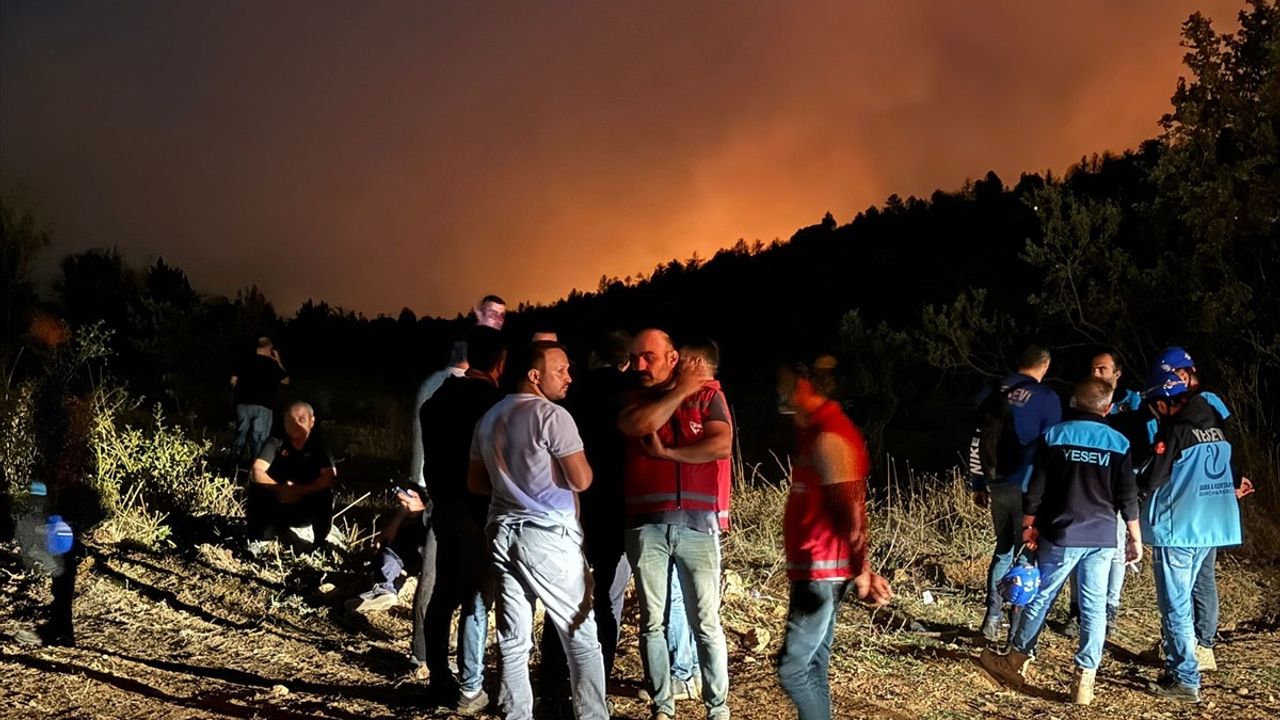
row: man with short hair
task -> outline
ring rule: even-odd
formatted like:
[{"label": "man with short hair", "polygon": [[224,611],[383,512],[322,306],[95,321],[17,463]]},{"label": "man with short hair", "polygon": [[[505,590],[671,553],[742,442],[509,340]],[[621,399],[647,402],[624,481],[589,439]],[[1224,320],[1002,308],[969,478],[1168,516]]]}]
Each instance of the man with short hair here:
[{"label": "man with short hair", "polygon": [[[631,577],[631,567],[625,553],[624,532],[625,501],[623,495],[623,439],[615,424],[632,381],[628,374],[631,337],[627,332],[614,331],[599,338],[589,354],[586,373],[574,381],[564,403],[579,430],[594,479],[590,487],[579,495],[584,554],[592,574],[593,606],[606,677],[611,678],[619,640],[625,592]],[[553,706],[567,698],[568,666],[558,634],[553,625],[546,623],[541,641],[542,663],[539,674],[540,702],[554,712]]]},{"label": "man with short hair", "polygon": [[492,564],[498,587],[496,612],[501,668],[499,706],[507,720],[531,720],[535,703],[529,679],[534,601],[542,601],[547,619],[557,630],[567,657],[575,717],[579,720],[606,720],[609,716],[606,701],[603,661],[591,604],[590,580],[582,551],[582,532],[577,516],[577,494],[592,485],[592,474],[575,424],[568,411],[554,403],[563,399],[571,382],[568,355],[559,343],[537,342],[512,363],[518,379],[516,391],[490,409],[476,425],[471,446],[468,486],[472,492],[490,496],[488,526]]},{"label": "man with short hair", "polygon": [[[488,510],[488,499],[468,492],[467,485],[472,434],[478,420],[503,397],[497,383],[504,370],[506,352],[500,331],[479,324],[467,334],[468,369],[462,377],[448,378],[421,408],[425,484],[432,506],[432,530],[435,540],[434,586],[423,617],[425,660],[432,686],[449,698],[457,693],[457,712],[470,715],[484,710],[489,700],[483,689],[485,644],[487,636],[487,612],[492,600],[492,585],[485,548],[484,526]],[[455,611],[459,609],[457,663],[459,676],[456,686],[448,662],[449,625]]]},{"label": "man with short hair", "polygon": [[501,331],[505,322],[506,312],[506,303],[500,296],[490,294],[483,297],[477,304],[474,310],[475,319],[477,326],[484,326]]},{"label": "man with short hair", "polygon": [[[987,438],[997,448],[995,465],[970,474],[974,501],[981,507],[990,507],[995,537],[995,546],[989,567],[985,617],[981,629],[983,636],[993,642],[999,641],[1003,604],[997,584],[1012,565],[1019,543],[1019,529],[1022,516],[1022,494],[1030,478],[1036,442],[1047,429],[1061,421],[1061,402],[1053,391],[1042,383],[1051,362],[1050,351],[1040,346],[1031,344],[1020,355],[1017,371],[1003,379],[983,405],[1004,403],[1004,419],[999,438]],[[976,436],[971,448],[980,445]]]},{"label": "man with short hair", "polygon": [[675,713],[665,622],[670,572],[673,565],[684,593],[684,606],[693,624],[703,683],[703,701],[710,718],[729,718],[727,650],[719,613],[721,564],[719,541],[720,477],[718,462],[731,456],[733,432],[727,403],[701,356],[683,361],[667,333],[649,328],[636,335],[632,348],[632,364],[642,387],[619,416],[618,427],[627,438],[624,486],[627,506],[626,545],[636,579],[641,611],[641,654],[655,719],[670,720]]},{"label": "man with short hair", "polygon": [[[1107,417],[1107,424],[1129,439],[1131,462],[1133,458],[1133,444],[1130,428],[1141,418],[1131,412],[1141,407],[1141,395],[1133,390],[1121,390],[1118,386],[1123,371],[1115,354],[1107,350],[1094,355],[1090,363],[1090,377],[1105,383],[1111,390],[1111,400]],[[1107,584],[1106,616],[1107,620],[1107,637],[1111,635],[1118,620],[1119,609],[1125,578],[1126,559],[1125,554],[1126,537],[1124,523],[1117,523],[1116,550],[1114,554]],[[1063,633],[1068,639],[1078,637],[1080,616],[1078,574],[1072,574],[1070,581],[1071,589],[1068,620]]]},{"label": "man with short hair", "polygon": [[246,498],[246,518],[251,553],[255,555],[261,552],[269,528],[281,529],[311,525],[314,548],[322,548],[329,537],[332,525],[336,467],[330,450],[315,428],[316,418],[312,406],[304,402],[295,402],[288,408],[285,418],[285,438],[270,438],[252,465],[252,475]]},{"label": "man with short hair", "polygon": [[834,389],[834,357],[820,356],[813,364],[787,364],[779,369],[777,388],[781,411],[793,413],[798,436],[791,488],[784,515],[784,539],[790,594],[786,631],[778,661],[778,675],[783,688],[797,709],[800,720],[830,720],[832,711],[829,687],[829,660],[839,608],[851,588],[862,601],[878,605],[887,603],[894,594],[886,581],[871,570],[868,558],[868,536],[865,506],[866,482],[871,467],[863,436],[837,403],[829,398]]},{"label": "man with short hair", "polygon": [[1242,544],[1238,499],[1231,475],[1232,450],[1219,415],[1202,394],[1189,392],[1186,382],[1176,374],[1159,370],[1149,383],[1146,400],[1159,420],[1153,459],[1137,481],[1144,503],[1141,516],[1143,540],[1152,547],[1157,599],[1161,611],[1165,672],[1150,688],[1157,695],[1189,702],[1199,702],[1200,671],[1196,653],[1197,641],[1193,609],[1195,580],[1216,548]]},{"label": "man with short hair", "polygon": [[289,376],[270,337],[259,337],[255,352],[239,363],[230,379],[237,416],[236,432],[232,449],[233,458],[237,464],[246,459],[251,462],[261,451],[271,431],[278,386],[289,383]]},{"label": "man with short hair", "polygon": [[1126,562],[1137,562],[1142,554],[1136,489],[1127,439],[1106,425],[1105,418],[1111,404],[1113,389],[1103,380],[1092,378],[1079,383],[1073,394],[1073,417],[1050,428],[1038,443],[1033,475],[1023,502],[1022,540],[1030,550],[1036,551],[1041,579],[1040,589],[1024,610],[1011,638],[1009,653],[1001,655],[986,647],[979,661],[1000,680],[1020,688],[1026,682],[1025,671],[1032,658],[1041,629],[1060,590],[1071,576],[1077,577],[1081,619],[1072,688],[1073,702],[1084,705],[1092,703],[1097,669],[1101,661],[1107,623],[1107,587],[1119,524],[1127,529],[1124,551]]}]

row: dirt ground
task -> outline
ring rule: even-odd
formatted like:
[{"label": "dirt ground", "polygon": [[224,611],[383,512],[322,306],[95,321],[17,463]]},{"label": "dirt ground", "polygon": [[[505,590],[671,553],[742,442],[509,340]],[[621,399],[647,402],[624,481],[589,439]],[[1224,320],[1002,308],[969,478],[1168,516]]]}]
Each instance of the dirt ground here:
[{"label": "dirt ground", "polygon": [[[265,561],[249,561],[215,538],[211,542],[160,552],[126,546],[91,547],[81,571],[76,607],[77,647],[30,648],[15,642],[15,632],[30,627],[48,593],[48,580],[25,571],[13,545],[0,547],[0,716],[19,718],[328,718],[336,720],[452,716],[429,704],[422,681],[413,678],[407,656],[410,623],[408,605],[368,616],[346,613],[341,602],[364,587],[364,577],[352,563],[341,569],[285,554]],[[1074,643],[1049,630],[1044,634],[1032,692],[1024,694],[996,688],[975,665],[983,643],[974,631],[981,600],[976,588],[936,588],[929,604],[910,576],[900,572],[894,609],[874,613],[854,605],[845,607],[833,656],[832,681],[836,718],[951,718],[1272,718],[1280,716],[1280,569],[1227,558],[1219,562],[1224,604],[1218,673],[1206,676],[1203,704],[1187,707],[1157,700],[1141,689],[1158,671],[1135,656],[1157,636],[1149,578],[1131,583],[1117,634],[1108,645],[1094,707],[1080,708],[1064,703]],[[725,619],[731,654],[731,709],[740,718],[794,717],[773,675],[772,658],[781,640],[786,588],[782,580],[748,588],[735,572],[726,573]],[[640,671],[633,620],[627,625],[617,675],[636,680]],[[637,700],[615,696],[617,718],[647,718],[647,711]],[[702,717],[698,703],[681,702],[681,717]]]}]

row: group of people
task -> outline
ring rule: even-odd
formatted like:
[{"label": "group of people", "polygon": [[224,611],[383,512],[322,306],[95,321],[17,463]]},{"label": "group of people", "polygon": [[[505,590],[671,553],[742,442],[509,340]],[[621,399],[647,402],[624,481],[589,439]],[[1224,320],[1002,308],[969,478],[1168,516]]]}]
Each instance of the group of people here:
[{"label": "group of people", "polygon": [[[1150,688],[1156,695],[1191,702],[1200,700],[1201,672],[1217,669],[1213,649],[1218,623],[1218,599],[1214,567],[1217,549],[1242,543],[1238,501],[1254,490],[1232,446],[1231,414],[1218,396],[1201,387],[1195,364],[1183,347],[1166,348],[1150,371],[1142,394],[1118,389],[1121,370],[1115,354],[1103,351],[1092,359],[1090,376],[1074,386],[1065,415],[1057,394],[1042,382],[1052,360],[1047,349],[1034,346],[1025,349],[1016,371],[993,388],[971,444],[970,465],[974,501],[991,510],[996,542],[988,573],[987,609],[981,632],[998,647],[985,649],[979,661],[995,678],[1014,687],[1023,686],[1049,611],[1061,590],[1070,583],[1072,598],[1067,634],[1079,636],[1071,694],[1077,704],[1090,704],[1105,642],[1118,618],[1126,569],[1142,560],[1144,544],[1151,547],[1162,638],[1148,655],[1163,658],[1164,672]],[[1036,562],[1039,582],[1026,603],[1006,615],[1001,583],[1019,563]],[[1034,575],[1023,573],[1016,579],[1034,584]]]},{"label": "group of people", "polygon": [[[609,717],[608,688],[616,655],[626,586],[635,578],[643,685],[653,718],[674,719],[677,698],[700,699],[709,718],[729,718],[728,653],[720,616],[721,536],[729,527],[734,427],[728,402],[718,381],[719,347],[701,338],[678,345],[661,329],[609,334],[592,350],[585,374],[572,377],[568,350],[549,332],[511,347],[501,331],[505,309],[500,298],[488,296],[476,307],[476,324],[453,350],[450,366],[426,379],[416,401],[412,481],[399,495],[399,510],[381,525],[373,588],[348,603],[352,610],[369,611],[398,603],[394,584],[408,553],[420,552],[423,562],[414,603],[413,655],[433,689],[463,715],[479,712],[490,704],[484,685],[488,611],[495,608],[499,682],[498,708],[509,720],[532,718],[535,712],[597,720]],[[778,398],[799,429],[794,478],[784,520],[791,598],[779,678],[803,719],[830,717],[828,665],[838,608],[849,593],[873,605],[888,602],[893,591],[868,565],[865,495],[870,462],[863,436],[832,398],[834,360],[828,356],[778,369]],[[274,502],[281,526],[306,515],[319,542],[332,514],[333,458],[313,441],[314,412],[297,402],[286,412],[286,439],[266,441],[253,464],[251,495]],[[542,655],[537,701],[528,669],[535,639]],[[542,637],[534,638],[534,602],[545,608]],[[457,614],[457,662],[450,663],[450,628]],[[251,517],[251,542],[266,537]]]},{"label": "group of people", "polygon": [[[676,343],[661,329],[609,334],[592,349],[585,373],[571,376],[569,350],[550,332],[514,344],[502,333],[506,304],[490,295],[476,307],[476,324],[452,349],[449,365],[426,379],[415,401],[412,471],[379,531],[372,589],[347,603],[353,611],[373,611],[397,604],[396,583],[411,555],[423,561],[414,601],[413,658],[439,697],[465,715],[488,708],[484,665],[490,608],[496,613],[499,709],[510,720],[571,713],[581,720],[606,718],[625,590],[635,580],[644,689],[654,719],[674,719],[677,699],[700,699],[711,718],[728,718],[728,655],[720,614],[722,534],[729,529],[733,419],[717,376],[721,352],[710,339]],[[1125,572],[1152,547],[1166,671],[1152,691],[1176,699],[1199,700],[1200,670],[1212,668],[1217,619],[1215,549],[1241,543],[1237,500],[1253,489],[1232,453],[1224,403],[1199,386],[1195,365],[1180,347],[1164,352],[1141,394],[1120,390],[1117,356],[1101,352],[1065,404],[1043,381],[1052,358],[1046,349],[1027,348],[1015,372],[989,391],[971,449],[974,501],[991,510],[996,541],[981,632],[1000,649],[985,649],[979,661],[996,679],[1021,687],[1051,606],[1064,585],[1072,586],[1072,623],[1080,636],[1072,698],[1089,704],[1105,638],[1117,620]],[[893,591],[869,566],[865,499],[870,463],[864,438],[836,400],[833,356],[781,364],[776,377],[780,411],[794,416],[797,444],[783,526],[790,601],[777,675],[802,720],[831,717],[828,666],[838,609],[849,594],[870,605],[888,603]],[[332,525],[334,459],[314,432],[315,411],[296,402],[285,413],[285,437],[264,440],[253,454],[247,514],[252,551],[273,526],[310,524],[314,542],[323,543]],[[1014,567],[1036,561],[1041,585],[1026,604],[1007,614],[1001,583]],[[256,362],[258,385],[288,382],[279,357],[264,338]],[[255,442],[253,410],[239,413],[245,446]],[[529,670],[535,640],[542,656],[536,699]],[[534,638],[534,604],[546,609],[542,636]],[[456,659],[451,662],[449,640],[457,616]]]}]

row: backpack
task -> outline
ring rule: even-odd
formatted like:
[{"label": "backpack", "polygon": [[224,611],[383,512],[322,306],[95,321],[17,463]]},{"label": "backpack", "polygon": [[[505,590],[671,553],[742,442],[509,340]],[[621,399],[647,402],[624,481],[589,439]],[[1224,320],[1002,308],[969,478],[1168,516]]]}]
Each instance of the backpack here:
[{"label": "backpack", "polygon": [[989,481],[1012,474],[1022,464],[1024,447],[1017,435],[1015,424],[1008,421],[1010,413],[1010,396],[1019,389],[1035,384],[1036,381],[1028,379],[1007,387],[996,385],[979,406],[976,416],[974,433],[970,443],[970,474],[983,477]]}]

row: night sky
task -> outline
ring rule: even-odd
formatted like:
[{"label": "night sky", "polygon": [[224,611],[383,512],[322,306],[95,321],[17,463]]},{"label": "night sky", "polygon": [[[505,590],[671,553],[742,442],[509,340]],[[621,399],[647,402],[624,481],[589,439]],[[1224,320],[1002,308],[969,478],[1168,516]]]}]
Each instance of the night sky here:
[{"label": "night sky", "polygon": [[696,251],[704,257],[740,238],[781,239],[830,210],[841,223],[892,193],[926,195],[994,170],[1012,185],[1021,171],[1062,170],[1085,154],[1129,148],[1153,136],[1180,73],[1179,24],[1195,9],[1215,19],[1218,29],[1235,28],[1239,0],[816,2],[223,2],[0,2],[0,187],[24,187],[56,234],[43,272],[67,252],[116,244],[135,263],[160,257],[187,270],[198,290],[226,294],[255,283],[288,315],[308,296],[371,314],[409,307],[421,314],[455,314],[489,291],[516,300],[552,301],[574,288],[593,290],[602,274],[623,276]]}]

